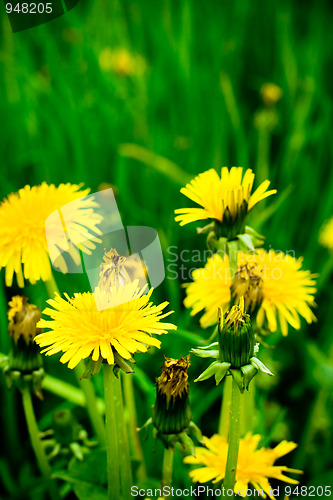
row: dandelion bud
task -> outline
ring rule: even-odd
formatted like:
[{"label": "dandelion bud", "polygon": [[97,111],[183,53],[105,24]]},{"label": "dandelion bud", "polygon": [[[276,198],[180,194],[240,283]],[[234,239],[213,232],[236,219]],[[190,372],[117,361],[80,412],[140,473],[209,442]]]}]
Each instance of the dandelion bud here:
[{"label": "dandelion bud", "polygon": [[230,363],[232,368],[239,368],[249,363],[251,358],[253,355],[255,340],[254,339],[254,335],[249,315],[244,312],[244,298],[241,296],[239,306],[233,306],[230,311],[223,316],[223,312],[219,308],[219,336],[220,358],[220,362]]},{"label": "dandelion bud", "polygon": [[153,411],[152,420],[154,427],[158,430],[160,434],[178,434],[188,428],[190,424],[192,416],[189,404],[189,388],[187,371],[190,364],[190,355],[178,360],[170,358],[166,358],[162,368],[162,375],[157,379],[156,388],[156,402]]},{"label": "dandelion bud", "polygon": [[35,326],[40,319],[41,313],[36,305],[28,304],[28,299],[21,296],[15,296],[9,303],[8,320],[9,318],[8,332],[12,342],[12,347],[8,357],[7,363],[4,368],[4,372],[7,384],[10,389],[14,385],[21,389],[28,384],[38,397],[42,398],[41,389],[41,383],[44,376],[44,371],[42,368],[42,358],[38,346],[33,342],[36,335],[43,331]]},{"label": "dandelion bud", "polygon": [[8,319],[9,319],[8,331],[12,341],[12,349],[9,356],[10,366],[12,370],[17,370],[27,372],[31,372],[38,369],[42,366],[42,360],[39,349],[36,345],[33,340],[36,335],[43,331],[35,326],[41,317],[41,313],[37,306],[28,303],[28,298],[21,296],[15,296],[9,303]]},{"label": "dandelion bud", "polygon": [[32,341],[35,336],[42,331],[40,328],[36,328],[37,323],[41,317],[41,313],[37,307],[32,304],[28,304],[28,298],[21,296],[14,296],[9,303],[8,319],[9,321],[8,332],[16,344],[21,337],[28,346]]},{"label": "dandelion bud", "polygon": [[244,296],[244,310],[251,315],[255,316],[262,304],[264,296],[263,284],[263,280],[261,277],[262,270],[255,263],[248,263],[238,268],[238,269],[232,284],[231,289],[232,302],[235,304],[239,304],[240,297]]},{"label": "dandelion bud", "polygon": [[[269,375],[273,375],[270,371],[256,356],[259,350],[259,344],[255,343],[254,334],[249,315],[245,313],[244,304],[244,295],[239,297],[239,305],[235,305],[224,316],[221,307],[218,311],[218,342],[206,347],[202,347],[190,350],[196,355],[205,358],[210,357],[216,359],[195,381],[203,381],[213,376],[215,377],[216,384],[219,385],[226,375],[231,375],[238,386],[241,393],[248,389],[250,383],[254,376],[260,371]],[[218,351],[215,347],[219,347]]]}]

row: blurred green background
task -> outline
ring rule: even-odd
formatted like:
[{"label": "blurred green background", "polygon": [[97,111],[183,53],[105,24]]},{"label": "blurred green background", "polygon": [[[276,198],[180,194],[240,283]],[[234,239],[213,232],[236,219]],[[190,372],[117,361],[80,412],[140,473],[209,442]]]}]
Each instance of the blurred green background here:
[{"label": "blurred green background", "polygon": [[[290,328],[288,338],[274,335],[275,350],[263,349],[263,357],[277,375],[271,380],[259,379],[257,397],[258,410],[256,431],[265,436],[265,444],[274,444],[284,438],[299,442],[298,450],[282,460],[285,465],[305,469],[301,484],[332,485],[332,416],[333,356],[331,308],[333,292],[330,254],[317,243],[320,225],[332,214],[333,185],[332,154],[332,74],[333,56],[332,5],[328,0],[280,1],[230,0],[202,2],[186,0],[143,0],[82,2],[62,18],[36,28],[13,34],[5,13],[1,14],[0,64],[1,120],[0,153],[2,164],[1,198],[27,184],[82,182],[94,192],[103,183],[110,183],[115,189],[124,225],[146,225],[158,230],[166,261],[167,277],[171,278],[168,246],[177,246],[179,252],[184,249],[205,249],[205,239],[196,235],[194,225],[180,228],[173,218],[173,210],[187,204],[179,189],[193,176],[211,167],[240,165],[255,170],[257,186],[267,176],[279,193],[257,207],[249,222],[266,236],[266,248],[295,251],[297,256],[304,256],[304,267],[321,276],[316,300],[318,323],[296,332]],[[184,292],[179,283],[189,280],[190,262],[185,264],[184,279],[168,279],[155,291],[156,300],[168,300],[175,311],[173,318],[180,331],[163,337],[162,350],[136,356],[138,368],[134,381],[138,405],[138,420],[141,425],[149,417],[154,398],[154,383],[165,355],[175,357],[186,355],[202,336],[208,337],[211,332],[200,332],[197,318],[191,318],[182,305]],[[33,463],[18,394],[7,392],[2,384],[1,438],[3,455],[0,461],[1,498],[35,498],[38,491],[37,471]],[[191,397],[194,419],[208,437],[217,430],[221,390],[208,381],[198,386],[191,384]],[[259,91],[265,82],[275,82],[282,90],[283,96],[273,109],[273,117],[267,114]],[[47,393],[44,403],[35,402],[41,426],[47,429],[53,409],[72,406]],[[150,476],[159,481],[162,445],[158,442],[155,456],[153,438],[143,442]],[[8,351],[6,302],[18,289],[5,289],[2,278],[1,298],[1,352]],[[45,361],[46,371],[75,384],[73,374],[54,357]],[[62,291],[82,290],[87,284],[83,277],[56,277]],[[46,297],[43,284],[27,287],[27,294],[43,309]],[[185,467],[175,467],[175,484],[181,486],[188,482]],[[203,360],[193,359],[189,374],[192,381],[205,365]],[[79,418],[89,427],[84,409],[79,409]],[[114,64],[118,49],[127,54]],[[101,380],[95,376],[96,389],[102,394]]]}]

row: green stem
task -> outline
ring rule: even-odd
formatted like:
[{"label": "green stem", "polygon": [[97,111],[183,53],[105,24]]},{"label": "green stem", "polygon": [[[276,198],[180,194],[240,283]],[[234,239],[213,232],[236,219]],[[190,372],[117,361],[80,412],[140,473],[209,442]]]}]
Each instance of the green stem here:
[{"label": "green stem", "polygon": [[259,128],[258,137],[258,157],[257,162],[256,177],[259,184],[269,178],[269,161],[270,141],[271,133],[267,127]]},{"label": "green stem", "polygon": [[251,382],[249,390],[244,392],[241,398],[241,435],[244,436],[249,432],[253,432],[255,428],[256,424],[256,418],[255,395],[255,376]]},{"label": "green stem", "polygon": [[238,248],[234,241],[230,242],[228,242],[228,257],[229,261],[230,273],[231,280],[233,280],[237,272],[237,262]]},{"label": "green stem", "polygon": [[106,447],[106,441],[105,428],[102,416],[99,410],[98,402],[93,385],[91,380],[87,379],[81,379],[81,376],[84,371],[84,367],[81,362],[74,370],[79,384],[84,394],[88,413],[95,434],[101,446]]},{"label": "green stem", "polygon": [[116,424],[118,416],[116,410],[116,402],[117,398],[116,391],[116,386],[117,380],[113,372],[113,366],[104,364],[103,372],[104,378],[104,392],[106,411],[106,433],[107,467],[108,496],[108,500],[120,500],[120,471],[119,464],[118,443],[117,426]]},{"label": "green stem", "polygon": [[48,462],[44,449],[39,436],[39,431],[36,420],[33,407],[30,389],[25,387],[22,391],[22,398],[24,411],[32,447],[34,451],[39,468],[43,476],[48,484],[48,489],[52,500],[59,500],[59,496],[57,491],[55,482],[51,478],[51,469]]},{"label": "green stem", "polygon": [[57,293],[60,295],[60,292],[55,280],[55,279],[52,273],[51,276],[50,280],[46,281],[45,284],[45,285],[49,298],[54,298],[54,294]]},{"label": "green stem", "polygon": [[161,488],[163,489],[164,486],[171,486],[172,484],[173,467],[174,453],[174,448],[170,447],[169,448],[165,448],[164,453],[163,462],[162,473],[162,477]]},{"label": "green stem", "polygon": [[[231,414],[230,419],[229,444],[225,475],[223,486],[224,486],[226,492],[230,489],[234,491],[236,476],[238,457],[240,437],[240,415],[241,395],[237,384],[233,378],[232,387]],[[223,499],[224,495],[222,495]]]},{"label": "green stem", "polygon": [[124,374],[122,378],[124,391],[125,409],[127,419],[129,435],[129,441],[131,445],[133,460],[140,464],[139,465],[136,471],[136,476],[139,483],[144,482],[147,478],[145,462],[137,427],[138,427],[134,393],[133,382],[133,377],[129,374]]},{"label": "green stem", "polygon": [[227,439],[228,438],[230,421],[231,402],[232,386],[232,377],[228,375],[225,379],[224,383],[222,400],[221,411],[220,415],[218,433]]},{"label": "green stem", "polygon": [[[219,420],[219,424],[218,431],[221,436],[228,437],[230,416],[231,403],[232,383],[232,377],[228,376],[225,380],[222,398],[221,411]],[[230,272],[231,280],[234,277],[237,271],[237,252],[235,247],[231,245],[228,245],[228,252]]]},{"label": "green stem", "polygon": [[324,286],[329,278],[333,272],[333,254],[331,254],[329,258],[326,261],[319,275],[319,277],[317,281],[317,285],[318,291],[319,291],[324,288]]},{"label": "green stem", "polygon": [[[93,429],[101,446],[105,446],[105,430],[103,420],[98,408],[98,404],[96,396],[94,387],[90,379],[81,380],[81,376],[84,371],[83,367],[79,365],[74,371],[80,386],[85,396],[85,400],[88,413],[91,423]],[[55,293],[61,294],[60,293],[54,277],[52,273],[50,280],[45,282],[46,289],[48,294],[50,298],[53,298]]]},{"label": "green stem", "polygon": [[121,482],[121,486],[123,497],[126,498],[130,495],[130,490],[133,483],[132,477],[131,462],[129,450],[129,443],[127,430],[124,415],[123,399],[120,376],[118,379],[114,376],[115,380],[114,385],[116,413],[117,417],[116,421],[118,441],[118,449],[119,463]]}]

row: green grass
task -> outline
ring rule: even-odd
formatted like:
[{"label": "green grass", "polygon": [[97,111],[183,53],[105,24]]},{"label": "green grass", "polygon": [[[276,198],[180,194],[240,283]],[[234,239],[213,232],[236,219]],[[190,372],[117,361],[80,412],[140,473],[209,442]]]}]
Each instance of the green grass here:
[{"label": "green grass", "polygon": [[[81,3],[67,15],[37,28],[13,34],[5,14],[1,14],[0,54],[1,130],[0,143],[1,171],[0,198],[28,184],[71,182],[83,183],[94,192],[101,183],[111,183],[118,191],[117,200],[124,225],[145,225],[157,228],[166,260],[171,244],[181,249],[204,249],[204,238],[196,235],[193,227],[180,228],[173,220],[173,210],[186,204],[178,189],[192,176],[211,167],[239,165],[252,168],[261,177],[264,151],[259,149],[259,134],[254,125],[254,115],[261,107],[260,86],[270,80],[281,87],[284,96],[277,105],[279,122],[272,135],[267,158],[268,176],[279,193],[252,212],[250,223],[266,236],[266,248],[295,251],[296,255],[304,257],[304,267],[320,274],[327,265],[329,254],[317,244],[320,225],[332,214],[333,185],[332,154],[332,10],[329,1],[288,1],[230,0],[209,2],[133,0],[129,2],[99,0]],[[333,298],[332,274],[322,281],[316,298],[318,323],[290,333],[286,339],[278,337],[277,348],[265,354],[278,373],[272,383],[262,380],[257,403],[262,412],[256,430],[265,434],[266,443],[285,438],[301,443],[299,450],[283,462],[305,469],[302,484],[329,484],[331,471],[333,356],[331,306]],[[2,383],[1,440],[4,444],[0,475],[4,498],[15,498],[15,485],[6,484],[20,472],[19,484],[27,485],[27,462],[31,457],[20,403],[15,394],[8,395]],[[176,357],[187,354],[196,341],[180,332],[165,336],[161,352],[137,356],[138,364],[145,376],[136,376],[139,424],[149,418],[154,380],[165,355]],[[147,70],[143,75],[129,78],[101,71],[98,62],[99,53],[106,46],[126,48],[146,58]],[[194,418],[208,436],[216,431],[220,401],[219,390],[208,382],[190,387]],[[167,279],[156,291],[157,299],[168,300],[176,313],[173,318],[182,330],[200,335],[197,318],[191,318],[182,303],[184,293],[178,281]],[[1,352],[7,351],[6,300],[19,291],[14,287],[9,290],[1,286]],[[144,444],[150,476],[160,479],[160,461],[151,454],[154,444],[151,436]],[[72,373],[52,358],[44,363],[50,373],[74,384]],[[37,403],[38,417],[46,419],[62,400],[49,396],[44,403]],[[28,288],[28,293],[42,308],[46,297],[43,285]],[[78,279],[57,277],[62,290],[72,291],[84,283]],[[192,380],[203,366],[201,360],[193,359],[190,375]],[[180,485],[187,481],[184,467],[176,470],[175,482]],[[157,457],[161,456],[162,445],[158,444]],[[124,146],[131,143],[142,148]],[[83,409],[79,416],[85,421]]]}]

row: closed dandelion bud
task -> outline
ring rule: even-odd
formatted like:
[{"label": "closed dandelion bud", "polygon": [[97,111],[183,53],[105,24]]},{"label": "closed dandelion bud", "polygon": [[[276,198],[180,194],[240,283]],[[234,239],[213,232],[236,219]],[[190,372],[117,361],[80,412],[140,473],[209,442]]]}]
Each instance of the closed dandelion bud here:
[{"label": "closed dandelion bud", "polygon": [[158,430],[160,434],[178,434],[188,428],[190,424],[192,416],[189,404],[189,389],[187,369],[190,365],[190,356],[178,359],[166,358],[162,368],[162,375],[157,379],[156,386],[156,402],[153,409],[152,420],[154,427]]},{"label": "closed dandelion bud", "polygon": [[251,358],[253,355],[255,340],[254,339],[254,335],[249,315],[244,312],[244,298],[241,296],[239,306],[233,306],[230,311],[223,316],[223,312],[219,308],[219,320],[218,331],[220,354],[220,361],[226,363],[230,363],[232,368],[239,368],[249,363]]},{"label": "closed dandelion bud", "polygon": [[235,305],[224,316],[221,307],[218,311],[218,341],[206,347],[202,347],[190,350],[195,354],[203,358],[214,358],[215,360],[210,365],[194,382],[203,381],[213,376],[218,386],[227,374],[231,375],[238,386],[241,393],[248,389],[251,381],[256,374],[260,371],[269,375],[273,375],[270,371],[257,357],[260,345],[255,343],[254,334],[249,315],[245,313],[244,296],[240,296],[239,301],[239,305]]},{"label": "closed dandelion bud", "polygon": [[9,319],[8,332],[11,339],[11,349],[4,371],[5,376],[8,387],[15,385],[20,389],[24,386],[28,384],[38,397],[42,397],[41,392],[41,384],[44,374],[42,367],[42,359],[39,348],[34,341],[35,336],[41,333],[42,329],[35,326],[40,319],[41,313],[36,305],[28,304],[28,298],[21,296],[16,296],[9,302],[8,321]]},{"label": "closed dandelion bud", "polygon": [[8,320],[9,318],[8,332],[12,341],[12,349],[9,356],[10,364],[12,370],[16,370],[28,372],[38,369],[42,366],[42,360],[38,346],[34,343],[33,339],[37,334],[43,331],[35,326],[41,317],[41,311],[33,304],[28,304],[28,298],[21,296],[14,296],[9,303]]},{"label": "closed dandelion bud", "polygon": [[247,263],[247,264],[239,267],[233,281],[231,288],[232,303],[236,305],[238,304],[241,297],[244,297],[244,308],[245,312],[254,316],[256,315],[263,302],[264,296],[263,280],[261,276],[262,271],[259,266],[253,263]]}]

